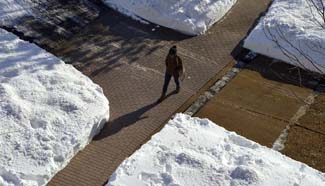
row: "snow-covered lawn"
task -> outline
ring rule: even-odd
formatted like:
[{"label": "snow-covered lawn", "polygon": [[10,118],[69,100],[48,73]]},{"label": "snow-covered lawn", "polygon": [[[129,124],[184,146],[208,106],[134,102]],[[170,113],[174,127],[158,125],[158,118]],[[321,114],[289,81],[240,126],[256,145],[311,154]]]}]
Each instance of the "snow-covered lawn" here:
[{"label": "snow-covered lawn", "polygon": [[325,73],[325,17],[321,16],[313,4],[315,2],[319,10],[324,11],[320,3],[322,0],[274,0],[269,10],[245,41],[244,47],[256,52],[300,67],[306,69],[320,73]]},{"label": "snow-covered lawn", "polygon": [[96,133],[97,134],[109,117],[109,110],[108,101],[101,88],[73,67],[67,64],[33,44],[20,40],[17,36],[0,29],[0,185],[3,186],[34,186],[45,185],[58,171],[62,169],[77,152],[85,147]]},{"label": "snow-covered lawn", "polygon": [[174,119],[170,121],[160,132],[154,135],[150,141],[145,144],[130,157],[123,162],[109,180],[107,186],[128,186],[132,185],[141,186],[149,185],[170,186],[260,186],[325,186],[325,174],[318,171],[304,164],[291,159],[271,149],[267,148],[216,125],[210,121],[205,119],[193,118],[183,114],[178,114]]},{"label": "snow-covered lawn", "polygon": [[230,9],[234,5],[237,0],[103,0],[107,5],[123,13],[136,19],[141,18],[150,22],[170,28],[174,29],[186,34],[193,35],[203,34],[205,32],[215,23],[223,17]]}]

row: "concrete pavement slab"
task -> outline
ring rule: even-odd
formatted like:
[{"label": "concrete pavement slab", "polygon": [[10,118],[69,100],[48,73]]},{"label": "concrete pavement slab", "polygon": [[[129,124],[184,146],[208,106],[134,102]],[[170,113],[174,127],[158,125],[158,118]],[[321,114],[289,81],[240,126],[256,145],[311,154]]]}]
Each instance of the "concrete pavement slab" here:
[{"label": "concrete pavement slab", "polygon": [[306,114],[299,119],[299,123],[300,125],[305,127],[316,132],[317,132],[321,133],[325,135],[325,95],[324,93],[317,96],[314,102],[307,111]]},{"label": "concrete pavement slab", "polygon": [[273,118],[244,108],[240,106],[228,103],[225,103],[219,100],[218,96],[216,96],[207,103],[195,116],[202,118],[207,118],[230,131],[234,131],[239,134],[268,147],[272,147],[273,143],[288,123],[284,121]]},{"label": "concrete pavement slab", "polygon": [[295,126],[290,129],[288,139],[285,145],[285,149],[281,152],[288,156],[298,161],[304,162],[310,166],[323,172],[325,172],[325,136],[318,133],[312,132],[314,131],[307,130],[298,126]]},{"label": "concrete pavement slab", "polygon": [[244,108],[253,112],[257,113],[278,119],[278,120],[289,121],[290,119],[300,107],[304,104],[304,100],[312,91],[312,90],[278,82],[269,80],[264,78],[257,72],[244,69],[238,74],[236,78],[229,83],[216,97],[216,101],[229,105],[234,105],[234,107]]}]

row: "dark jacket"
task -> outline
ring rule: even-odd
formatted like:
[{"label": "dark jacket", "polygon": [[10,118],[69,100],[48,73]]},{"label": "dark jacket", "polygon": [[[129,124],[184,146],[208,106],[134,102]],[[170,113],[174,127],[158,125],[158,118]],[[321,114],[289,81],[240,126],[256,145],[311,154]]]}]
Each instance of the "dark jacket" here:
[{"label": "dark jacket", "polygon": [[179,76],[180,71],[184,70],[183,69],[183,66],[182,61],[180,57],[176,55],[167,55],[165,62],[166,66],[166,72],[174,76]]}]

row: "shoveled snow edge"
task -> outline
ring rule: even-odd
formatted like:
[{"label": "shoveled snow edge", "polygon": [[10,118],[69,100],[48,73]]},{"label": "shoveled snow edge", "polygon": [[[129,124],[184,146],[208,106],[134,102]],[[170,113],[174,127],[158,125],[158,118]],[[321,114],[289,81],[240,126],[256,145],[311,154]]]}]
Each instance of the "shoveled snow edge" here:
[{"label": "shoveled snow edge", "polygon": [[197,186],[216,185],[241,185],[272,186],[276,185],[291,186],[295,184],[300,185],[307,185],[322,186],[325,182],[325,174],[313,169],[307,165],[287,157],[278,152],[263,146],[218,126],[206,119],[193,118],[183,114],[177,114],[175,118],[169,121],[163,129],[152,137],[149,141],[121,164],[109,179],[107,186],[124,186],[132,184],[135,185],[193,185]]}]

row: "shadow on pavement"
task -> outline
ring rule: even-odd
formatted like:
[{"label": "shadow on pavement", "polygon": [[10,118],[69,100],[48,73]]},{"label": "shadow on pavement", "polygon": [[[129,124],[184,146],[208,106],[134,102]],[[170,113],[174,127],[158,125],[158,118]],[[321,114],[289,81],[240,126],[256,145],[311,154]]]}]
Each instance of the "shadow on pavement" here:
[{"label": "shadow on pavement", "polygon": [[279,82],[281,83],[290,84],[315,90],[319,87],[321,83],[322,77],[321,75],[316,73],[304,70],[300,68],[278,60],[273,59],[263,55],[257,54],[257,56],[249,60],[245,60],[245,56],[251,51],[243,47],[243,39],[242,42],[235,47],[232,52],[231,55],[236,59],[237,63],[236,67],[254,71],[259,73],[263,77],[270,80]]},{"label": "shadow on pavement", "polygon": [[231,53],[231,57],[232,55],[234,59],[239,60],[237,59],[241,59],[245,56],[242,55],[245,55],[250,51],[242,46],[244,46],[244,42],[245,40],[253,30],[258,24],[261,18],[265,16],[271,6],[273,2],[274,1],[270,1],[268,5],[267,6],[266,10],[260,13],[253,23],[249,28],[247,32],[247,33],[244,38],[242,38],[234,48]]},{"label": "shadow on pavement", "polygon": [[245,68],[249,70],[255,71],[261,74],[261,76],[267,79],[287,84],[291,84],[297,86],[303,87],[311,89],[316,89],[319,85],[320,79],[321,79],[320,75],[312,72],[307,71],[292,65],[266,57],[267,56],[258,55],[255,59],[250,62]]},{"label": "shadow on pavement", "polygon": [[252,59],[251,61],[247,61],[243,60],[250,51],[244,47],[244,41],[248,36],[252,30],[256,27],[260,20],[268,11],[274,1],[270,1],[270,2],[265,11],[261,13],[249,29],[246,35],[236,46],[232,51],[231,54],[236,61],[244,64],[237,64],[236,66],[240,68],[244,68],[250,70],[255,71],[261,74],[261,76],[267,79],[287,84],[290,84],[307,88],[316,90],[321,85],[324,78],[319,74],[301,69],[301,68],[288,64],[284,62],[272,59],[263,55],[258,54],[256,58]]},{"label": "shadow on pavement", "polygon": [[[117,118],[112,121],[110,121],[108,122],[97,136],[95,136],[93,140],[100,140],[117,133],[124,128],[129,126],[141,120],[146,119],[149,117],[144,115],[144,114],[159,104],[158,102],[154,102],[152,103],[132,112]],[[165,100],[169,97],[176,94],[176,91],[174,91],[170,93],[163,99]]]},{"label": "shadow on pavement", "polygon": [[171,43],[186,39],[190,37],[164,27],[158,27],[154,24],[142,24],[112,9],[105,6],[101,1],[95,0],[83,1],[80,4],[78,0],[72,0],[68,2],[58,0],[54,0],[49,3],[44,0],[37,0],[32,10],[34,14],[42,19],[29,15],[19,18],[16,25],[12,27],[0,26],[31,42],[35,43],[46,50],[63,59],[66,63],[70,63],[75,67],[86,75],[93,77],[103,72],[106,73],[125,64],[129,64],[137,62],[140,58],[150,54]]}]

